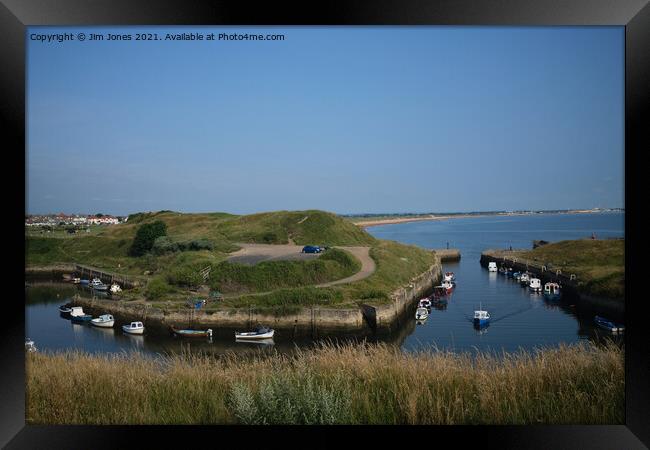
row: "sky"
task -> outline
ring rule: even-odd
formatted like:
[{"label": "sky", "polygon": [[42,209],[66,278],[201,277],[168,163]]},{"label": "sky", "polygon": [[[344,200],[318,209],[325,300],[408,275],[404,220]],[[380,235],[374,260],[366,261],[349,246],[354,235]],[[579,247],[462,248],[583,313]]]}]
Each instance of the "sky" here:
[{"label": "sky", "polygon": [[[30,214],[65,213],[124,215],[141,211],[226,212],[241,214],[278,210],[321,209],[341,214],[604,208],[624,207],[624,27],[132,27],[29,27],[27,31],[27,105],[26,212]],[[158,33],[159,41],[37,41],[32,36],[79,32],[102,34]],[[284,34],[283,41],[167,41],[166,33],[239,33]]]}]

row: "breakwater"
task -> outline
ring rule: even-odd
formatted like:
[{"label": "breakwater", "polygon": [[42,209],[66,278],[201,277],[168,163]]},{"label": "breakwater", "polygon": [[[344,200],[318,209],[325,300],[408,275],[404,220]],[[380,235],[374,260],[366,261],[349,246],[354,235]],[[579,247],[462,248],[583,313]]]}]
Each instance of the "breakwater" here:
[{"label": "breakwater", "polygon": [[513,251],[493,249],[486,250],[481,253],[480,263],[483,267],[487,267],[490,262],[495,262],[499,267],[503,265],[510,267],[517,271],[527,271],[533,274],[540,279],[542,283],[553,282],[560,284],[563,292],[567,293],[583,301],[586,301],[593,305],[610,308],[620,312],[624,311],[624,299],[613,299],[593,296],[588,294],[581,290],[580,280],[576,274],[570,273],[564,273],[561,269],[555,268],[551,265],[546,265],[516,257],[516,255]]},{"label": "breakwater", "polygon": [[458,262],[461,258],[461,254],[459,249],[434,249],[435,254],[440,258],[441,262]]}]

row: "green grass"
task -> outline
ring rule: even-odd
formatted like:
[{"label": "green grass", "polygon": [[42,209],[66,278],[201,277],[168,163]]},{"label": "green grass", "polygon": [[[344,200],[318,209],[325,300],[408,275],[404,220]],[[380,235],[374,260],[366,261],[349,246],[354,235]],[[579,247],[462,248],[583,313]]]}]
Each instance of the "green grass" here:
[{"label": "green grass", "polygon": [[554,271],[560,269],[564,275],[576,274],[580,289],[589,294],[611,298],[624,298],[625,276],[625,241],[621,239],[595,240],[590,239],[562,241],[541,246],[534,250],[516,253],[517,257],[548,265],[550,269]]},{"label": "green grass", "polygon": [[529,353],[523,352],[492,356],[436,352],[404,353],[395,347],[384,345],[323,346],[312,351],[296,351],[293,355],[272,354],[181,355],[149,359],[139,354],[94,355],[72,352],[55,354],[29,353],[26,358],[27,424],[69,424],[102,425],[146,424],[471,424],[624,424],[624,352],[613,345],[598,347],[584,343]]},{"label": "green grass", "polygon": [[330,249],[318,258],[307,261],[276,261],[262,262],[252,266],[234,263],[223,262],[213,267],[210,277],[211,287],[224,293],[237,292],[237,293],[270,291],[278,289],[319,284],[344,278],[354,274],[361,269],[361,263],[353,256],[344,250],[336,249]]}]

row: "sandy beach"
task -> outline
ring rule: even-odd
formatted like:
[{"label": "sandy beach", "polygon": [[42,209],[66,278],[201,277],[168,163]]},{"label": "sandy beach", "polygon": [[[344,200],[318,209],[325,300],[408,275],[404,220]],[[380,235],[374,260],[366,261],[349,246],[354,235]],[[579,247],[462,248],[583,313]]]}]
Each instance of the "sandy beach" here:
[{"label": "sandy beach", "polygon": [[602,211],[594,210],[571,210],[573,211],[557,212],[546,212],[538,213],[518,212],[494,214],[469,214],[447,215],[429,215],[418,217],[408,217],[384,219],[361,221],[354,221],[353,223],[358,226],[363,228],[368,227],[382,225],[403,223],[408,222],[421,221],[442,220],[462,218],[471,218],[493,216],[517,216],[526,215],[549,214],[573,214],[596,213]]}]

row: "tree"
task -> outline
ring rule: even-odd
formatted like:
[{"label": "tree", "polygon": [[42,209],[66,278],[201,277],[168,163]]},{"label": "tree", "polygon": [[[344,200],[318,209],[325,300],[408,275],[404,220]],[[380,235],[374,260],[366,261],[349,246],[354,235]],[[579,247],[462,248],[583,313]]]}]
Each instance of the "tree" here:
[{"label": "tree", "polygon": [[129,251],[129,256],[141,256],[150,251],[154,244],[156,238],[166,235],[167,228],[165,223],[159,220],[154,222],[141,225],[138,229],[135,237]]}]

